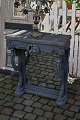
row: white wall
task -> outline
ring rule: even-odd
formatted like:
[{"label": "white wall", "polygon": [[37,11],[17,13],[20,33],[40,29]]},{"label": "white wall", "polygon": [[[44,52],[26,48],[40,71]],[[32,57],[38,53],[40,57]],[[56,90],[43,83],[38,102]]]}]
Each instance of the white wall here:
[{"label": "white wall", "polygon": [[1,0],[0,1],[0,8],[1,6]]},{"label": "white wall", "polygon": [[0,11],[0,68],[3,68],[5,65],[5,59],[6,61],[5,56],[6,49],[5,45],[4,32],[4,6],[3,8],[4,4],[4,0],[0,0],[1,4]]}]

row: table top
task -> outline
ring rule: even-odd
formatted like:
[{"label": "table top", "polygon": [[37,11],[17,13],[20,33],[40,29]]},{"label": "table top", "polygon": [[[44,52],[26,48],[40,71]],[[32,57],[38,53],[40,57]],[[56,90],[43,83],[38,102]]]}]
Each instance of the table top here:
[{"label": "table top", "polygon": [[32,36],[32,32],[29,32],[25,30],[21,30],[21,31],[14,32],[7,35],[6,34],[6,39],[9,43],[9,41],[12,42],[10,41],[24,42],[34,44],[50,45],[55,46],[64,47],[66,49],[70,47],[69,44],[70,46],[70,42],[71,36],[69,35],[58,34],[46,33],[41,33],[42,35],[42,37],[34,37]]}]

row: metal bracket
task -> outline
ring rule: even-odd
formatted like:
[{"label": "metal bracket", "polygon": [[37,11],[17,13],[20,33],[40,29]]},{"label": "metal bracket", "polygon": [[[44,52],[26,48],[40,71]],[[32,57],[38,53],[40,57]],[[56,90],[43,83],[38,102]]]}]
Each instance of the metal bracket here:
[{"label": "metal bracket", "polygon": [[29,46],[28,44],[27,51],[28,51],[30,55],[37,55],[39,51],[39,49],[36,45],[30,44]]}]

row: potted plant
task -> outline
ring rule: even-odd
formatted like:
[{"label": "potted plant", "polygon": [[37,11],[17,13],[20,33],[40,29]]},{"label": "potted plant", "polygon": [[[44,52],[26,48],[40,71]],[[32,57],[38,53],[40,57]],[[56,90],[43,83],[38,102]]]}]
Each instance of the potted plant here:
[{"label": "potted plant", "polygon": [[79,2],[77,4],[77,9],[80,10],[80,0],[78,0]]},{"label": "potted plant", "polygon": [[68,9],[72,9],[72,5],[74,1],[75,2],[77,3],[78,10],[80,7],[80,0],[65,0],[66,4],[67,2],[67,7]]}]

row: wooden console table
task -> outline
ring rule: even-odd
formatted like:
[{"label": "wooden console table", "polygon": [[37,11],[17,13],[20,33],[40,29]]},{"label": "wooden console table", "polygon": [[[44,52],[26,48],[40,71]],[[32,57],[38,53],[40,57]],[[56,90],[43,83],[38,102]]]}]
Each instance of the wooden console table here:
[{"label": "wooden console table", "polygon": [[[71,37],[70,35],[66,35],[58,34],[59,35],[48,33],[41,33],[44,35],[41,37],[32,37],[31,32],[23,31],[25,32],[20,32],[20,34],[14,33],[10,34],[6,36],[6,41],[8,49],[11,49],[12,51],[12,66],[15,70],[19,71],[19,78],[18,87],[16,91],[16,94],[20,96],[25,92],[42,96],[47,97],[52,99],[56,99],[56,103],[59,105],[64,105],[66,103],[67,99],[67,86],[68,68],[68,61],[70,46],[70,41]],[[60,80],[60,89],[59,93],[55,90],[50,89],[32,85],[28,83],[28,80],[26,80],[26,65],[29,61],[30,55],[35,55],[42,51],[48,52],[52,53],[53,52],[57,53],[58,57],[57,62],[56,60],[57,70],[58,76]],[[15,53],[17,57],[18,55],[18,65],[16,65],[15,60]],[[26,58],[25,53],[27,50],[27,56]]]}]

